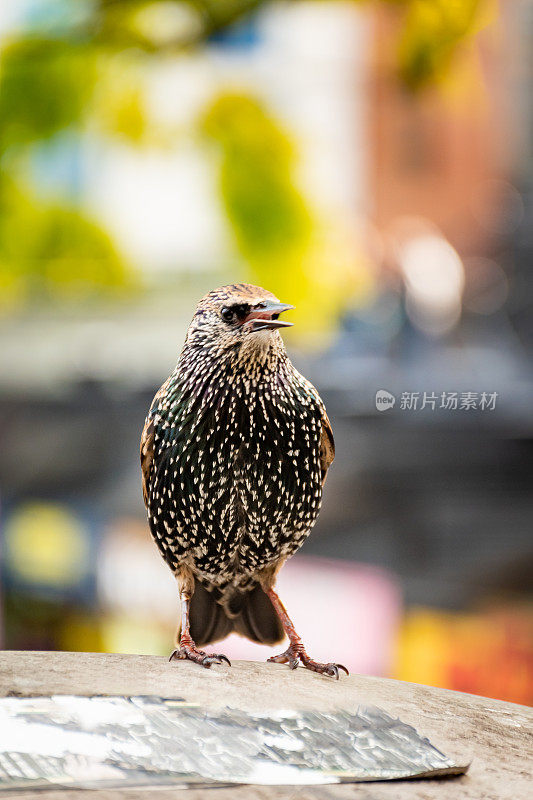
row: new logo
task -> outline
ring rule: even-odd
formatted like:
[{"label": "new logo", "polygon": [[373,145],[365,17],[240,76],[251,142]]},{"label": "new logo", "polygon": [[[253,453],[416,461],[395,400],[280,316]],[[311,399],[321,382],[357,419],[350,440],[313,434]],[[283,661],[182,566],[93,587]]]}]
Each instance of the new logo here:
[{"label": "new logo", "polygon": [[395,396],[389,392],[383,389],[381,389],[376,392],[375,401],[376,409],[379,411],[385,411],[390,409],[394,407],[396,400]]}]

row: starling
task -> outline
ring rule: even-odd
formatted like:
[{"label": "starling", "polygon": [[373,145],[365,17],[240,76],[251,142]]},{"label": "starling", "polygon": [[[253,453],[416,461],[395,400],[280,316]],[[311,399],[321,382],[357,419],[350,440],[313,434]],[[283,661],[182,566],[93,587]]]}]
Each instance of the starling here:
[{"label": "starling", "polygon": [[273,586],[282,564],[302,546],[318,516],[326,473],[334,457],[334,440],[326,410],[314,386],[295,369],[288,356],[278,329],[293,324],[279,319],[279,314],[294,307],[279,302],[273,294],[251,284],[235,284],[211,291],[199,302],[175,370],[156,393],[147,417],[140,442],[143,491],[151,533],[162,555],[177,579],[181,606],[181,621],[172,658],[188,659],[207,667],[228,659],[220,654],[207,654],[198,647],[220,640],[233,631],[260,643],[275,644],[288,635],[289,647],[281,654],[268,659],[296,668],[299,663],[308,669],[338,678],[342,664],[314,662],[309,656]]}]

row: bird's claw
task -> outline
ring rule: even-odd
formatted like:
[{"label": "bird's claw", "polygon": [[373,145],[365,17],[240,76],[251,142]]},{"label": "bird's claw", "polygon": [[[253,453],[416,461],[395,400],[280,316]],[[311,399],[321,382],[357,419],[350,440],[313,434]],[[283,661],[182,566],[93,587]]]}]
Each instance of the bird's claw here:
[{"label": "bird's claw", "polygon": [[207,654],[193,646],[187,645],[174,649],[170,655],[169,660],[170,661],[174,659],[183,660],[189,660],[202,666],[209,669],[212,664],[221,664],[225,661],[231,667],[231,663],[225,655],[212,653],[213,654]]},{"label": "bird's claw", "polygon": [[343,670],[349,676],[349,671],[344,665],[335,663],[322,663],[311,660],[301,645],[297,648],[291,645],[282,654],[268,658],[268,662],[283,663],[287,663],[291,669],[296,669],[300,662],[306,669],[333,677],[337,680],[339,679],[339,670]]},{"label": "bird's claw", "polygon": [[222,663],[224,660],[230,667],[231,665],[231,663],[229,659],[223,654],[217,654],[216,657],[219,660],[218,663]]},{"label": "bird's claw", "polygon": [[290,669],[297,669],[299,662],[299,657],[292,652],[289,647],[289,649],[283,653],[279,655],[270,657],[267,659],[269,662],[282,663],[288,663]]},{"label": "bird's claw", "polygon": [[331,663],[324,663],[316,662],[306,657],[301,659],[303,666],[307,669],[333,677],[337,680],[339,680],[339,670],[343,670],[349,676],[349,670],[342,664],[330,662]]},{"label": "bird's claw", "polygon": [[333,677],[337,680],[339,680],[339,669],[344,671],[349,676],[349,671],[344,665],[336,663],[320,664],[312,662],[314,666],[308,666],[307,668],[326,674]]},{"label": "bird's claw", "polygon": [[200,662],[202,666],[209,668],[213,664],[221,664],[225,661],[231,667],[231,663],[225,655],[221,654],[206,654],[201,662]]}]

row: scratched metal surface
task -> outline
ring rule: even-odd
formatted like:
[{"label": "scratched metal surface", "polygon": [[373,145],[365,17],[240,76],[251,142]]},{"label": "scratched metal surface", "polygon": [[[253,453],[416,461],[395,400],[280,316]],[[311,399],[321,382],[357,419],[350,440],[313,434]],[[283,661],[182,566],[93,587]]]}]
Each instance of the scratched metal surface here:
[{"label": "scratched metal surface", "polygon": [[89,788],[157,785],[204,786],[237,783],[281,785],[301,785],[408,778],[462,773],[468,767],[454,763],[411,727],[374,706],[333,713],[291,711],[257,714],[236,710],[212,711],[177,700],[149,696],[117,697],[62,696],[0,699],[0,791],[57,786]]}]

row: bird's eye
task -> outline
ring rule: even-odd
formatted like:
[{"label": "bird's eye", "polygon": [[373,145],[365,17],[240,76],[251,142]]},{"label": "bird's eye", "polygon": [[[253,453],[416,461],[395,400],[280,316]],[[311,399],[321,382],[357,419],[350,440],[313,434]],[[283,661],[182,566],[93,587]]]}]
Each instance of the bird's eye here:
[{"label": "bird's eye", "polygon": [[224,307],[221,311],[221,315],[225,322],[230,322],[232,321],[234,317],[234,313],[232,309],[228,307]]}]

